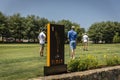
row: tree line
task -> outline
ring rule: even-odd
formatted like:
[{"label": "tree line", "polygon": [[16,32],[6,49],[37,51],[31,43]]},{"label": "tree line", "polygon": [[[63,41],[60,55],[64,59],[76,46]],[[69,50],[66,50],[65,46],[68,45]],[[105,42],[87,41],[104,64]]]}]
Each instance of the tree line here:
[{"label": "tree line", "polygon": [[78,41],[80,41],[82,36],[82,33],[85,31],[84,28],[80,28],[80,25],[76,23],[72,22],[68,20],[63,20],[65,19],[55,22],[57,21],[50,21],[47,19],[43,17],[44,18],[39,18],[41,17],[33,15],[29,15],[25,17],[23,17],[18,13],[15,14],[11,16],[8,16],[4,15],[1,11],[0,14],[0,37],[1,39],[2,37],[1,42],[22,42],[24,40],[28,40],[28,42],[38,42],[38,38],[39,30],[43,28],[46,29],[46,25],[49,23],[56,24],[64,25],[65,27],[65,42],[69,42],[67,40],[67,35],[68,29],[69,31],[72,25],[76,26],[76,27],[75,31],[76,30],[78,34]]},{"label": "tree line", "polygon": [[[67,33],[70,29],[72,25],[76,26],[75,31],[76,31],[78,35],[77,42],[81,42],[83,33],[85,33],[85,29],[83,28],[81,28],[80,24],[73,22],[72,22],[68,20],[63,20],[65,19],[61,20],[57,21],[57,22],[52,20],[52,21],[49,20],[43,17],[42,18],[38,16],[33,15],[29,15],[25,17],[23,17],[18,13],[15,14],[11,16],[8,16],[4,15],[1,11],[0,13],[0,34],[1,42],[8,42],[6,41],[10,42],[12,38],[12,42],[20,42],[25,39],[26,40],[28,40],[28,42],[38,42],[38,41],[37,37],[38,39],[39,30],[43,28],[46,28],[46,25],[49,23],[56,24],[60,24],[65,26],[65,43],[68,43],[67,34]],[[95,43],[99,43],[101,41],[103,43],[120,43],[120,23],[116,21],[115,22],[111,21],[107,21],[105,22],[101,22],[93,23],[89,28],[87,32],[90,39],[92,41]]]},{"label": "tree line", "polygon": [[89,29],[88,32],[90,39],[95,43],[99,43],[100,40],[102,43],[120,43],[120,23],[119,22],[107,21],[105,22],[100,22],[92,24]]}]

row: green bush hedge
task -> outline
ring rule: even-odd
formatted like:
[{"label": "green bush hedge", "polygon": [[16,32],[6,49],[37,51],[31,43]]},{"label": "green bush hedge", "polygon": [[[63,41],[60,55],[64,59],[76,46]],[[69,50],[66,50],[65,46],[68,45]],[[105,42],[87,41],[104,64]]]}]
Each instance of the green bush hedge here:
[{"label": "green bush hedge", "polygon": [[89,55],[85,57],[80,57],[70,61],[68,64],[68,70],[73,72],[76,71],[81,71],[93,68],[96,68],[98,65],[98,61],[96,57],[94,56]]},{"label": "green bush hedge", "polygon": [[111,55],[105,55],[104,54],[103,59],[105,59],[105,63],[107,64],[102,64],[102,66],[101,65],[100,63],[99,65],[99,61],[97,57],[92,55],[87,55],[83,57],[75,58],[75,59],[70,61],[69,63],[68,61],[68,70],[72,72],[79,71],[81,71],[91,69],[97,68],[97,67],[108,66],[120,65],[120,60],[118,56],[114,55],[115,56]]},{"label": "green bush hedge", "polygon": [[106,60],[106,64],[109,66],[119,65],[120,63],[120,58],[118,56],[114,55],[110,56],[106,56],[105,58]]}]

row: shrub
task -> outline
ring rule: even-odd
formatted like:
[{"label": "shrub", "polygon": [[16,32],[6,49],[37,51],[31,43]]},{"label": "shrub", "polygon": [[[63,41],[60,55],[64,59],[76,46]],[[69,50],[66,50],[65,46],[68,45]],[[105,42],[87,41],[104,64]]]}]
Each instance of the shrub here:
[{"label": "shrub", "polygon": [[[79,71],[81,71],[95,68],[100,67],[102,66],[100,65],[98,65],[98,61],[97,57],[96,57],[92,55],[85,55],[87,56],[77,58],[73,60],[71,60],[68,64],[68,70],[72,72]],[[115,55],[104,55],[105,63],[106,61],[106,66],[110,66],[119,65],[120,64],[120,60],[119,56]]]},{"label": "shrub", "polygon": [[91,69],[92,68],[96,68],[98,64],[98,61],[96,57],[91,55],[88,55],[84,58],[80,58],[80,62],[78,67],[79,71],[84,70]]},{"label": "shrub", "polygon": [[89,69],[96,68],[98,64],[98,61],[95,56],[93,56],[89,55],[85,57],[81,57],[77,59],[73,60],[71,60],[68,64],[68,70],[73,72],[74,71],[81,71]]},{"label": "shrub", "polygon": [[112,66],[120,64],[120,60],[118,56],[114,55],[115,56],[107,56],[106,58],[106,62],[108,66]]},{"label": "shrub", "polygon": [[73,59],[75,60],[71,60],[68,64],[68,70],[73,72],[78,71],[79,60],[77,59]]}]

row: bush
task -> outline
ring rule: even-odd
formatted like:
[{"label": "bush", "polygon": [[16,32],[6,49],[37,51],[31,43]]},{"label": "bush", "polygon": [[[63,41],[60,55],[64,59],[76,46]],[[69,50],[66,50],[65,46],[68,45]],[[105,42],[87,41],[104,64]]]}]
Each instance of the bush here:
[{"label": "bush", "polygon": [[96,68],[98,64],[98,61],[95,56],[94,56],[89,55],[85,57],[81,57],[77,59],[71,60],[68,64],[68,70],[73,72],[74,71],[81,71],[89,69]]},{"label": "bush", "polygon": [[73,60],[71,60],[68,64],[68,70],[72,72],[79,71],[88,70],[89,69],[93,69],[99,67],[108,66],[112,66],[119,65],[120,64],[120,60],[119,56],[115,55],[104,55],[105,63],[107,64],[101,65],[98,64],[98,60],[97,57],[96,57],[92,55],[85,55],[87,56],[77,58]]},{"label": "bush", "polygon": [[73,72],[78,71],[79,60],[77,59],[73,59],[75,60],[71,60],[68,64],[68,70]]},{"label": "bush", "polygon": [[112,66],[120,64],[120,60],[118,56],[114,55],[112,56],[107,56],[106,58],[106,62],[108,66]]},{"label": "bush", "polygon": [[96,57],[91,55],[87,55],[87,56],[83,58],[81,56],[80,58],[80,62],[78,67],[79,71],[84,70],[95,68],[97,67],[98,63],[98,61]]}]

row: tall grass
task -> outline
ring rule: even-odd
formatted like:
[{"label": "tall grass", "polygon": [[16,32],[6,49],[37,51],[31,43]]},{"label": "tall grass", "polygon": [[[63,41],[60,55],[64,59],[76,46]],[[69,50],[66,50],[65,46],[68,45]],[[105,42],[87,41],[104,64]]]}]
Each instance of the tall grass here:
[{"label": "tall grass", "polygon": [[[39,54],[39,44],[0,44],[0,80],[24,80],[35,77],[43,76],[43,68],[46,64],[46,49],[45,47],[45,52],[44,57],[40,57]],[[78,44],[76,50],[76,57],[84,57],[89,54],[97,57],[99,61],[99,65],[105,64],[104,61],[105,60],[104,57],[106,55],[118,55],[118,58],[120,58],[120,49],[119,51],[120,44],[90,44],[89,47],[89,51],[83,51],[81,44]],[[65,64],[69,64],[67,63],[71,60],[69,54],[70,56],[70,52],[69,45],[65,45]]]}]

